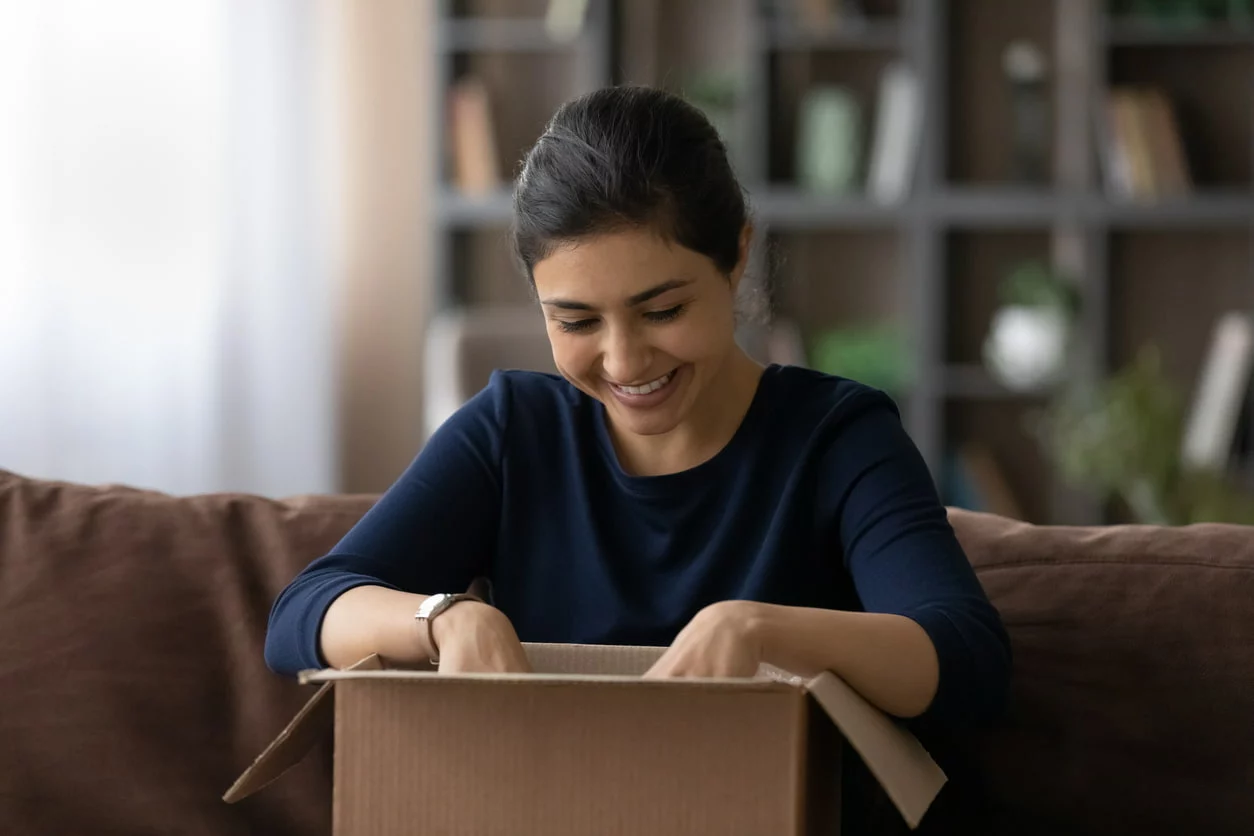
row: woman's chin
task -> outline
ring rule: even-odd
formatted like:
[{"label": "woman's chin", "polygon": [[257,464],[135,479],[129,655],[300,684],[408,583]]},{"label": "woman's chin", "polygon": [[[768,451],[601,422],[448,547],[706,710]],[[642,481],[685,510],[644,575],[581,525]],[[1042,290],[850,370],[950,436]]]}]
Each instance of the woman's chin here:
[{"label": "woman's chin", "polygon": [[654,436],[663,435],[675,429],[678,425],[679,421],[669,417],[657,416],[628,416],[622,419],[615,419],[615,427],[620,431],[630,433],[637,436]]}]

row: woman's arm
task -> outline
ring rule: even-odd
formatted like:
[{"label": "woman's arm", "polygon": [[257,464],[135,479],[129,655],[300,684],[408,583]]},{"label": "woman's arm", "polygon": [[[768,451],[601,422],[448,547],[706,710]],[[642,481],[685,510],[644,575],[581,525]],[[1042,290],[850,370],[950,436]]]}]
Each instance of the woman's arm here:
[{"label": "woman's arm", "polygon": [[[328,665],[338,668],[346,667],[374,653],[397,665],[413,665],[436,656],[424,630],[419,630],[414,615],[426,595],[403,592],[383,587],[366,585],[352,588],[335,598],[325,613],[320,634],[320,651]],[[455,606],[435,621],[437,625],[454,612]]]},{"label": "woman's arm", "polygon": [[[819,500],[830,515],[841,544],[844,560],[865,614],[843,618],[852,634],[833,633],[830,653],[854,667],[833,669],[844,677],[865,676],[861,687],[892,696],[895,704],[914,709],[922,704],[928,716],[951,726],[985,722],[1001,711],[1009,686],[1011,659],[1009,640],[999,614],[988,599],[954,533],[926,462],[905,431],[891,401],[881,393],[865,390],[845,413],[826,462]],[[789,633],[792,639],[807,645],[810,631]],[[880,649],[889,654],[877,665],[869,658]],[[869,642],[869,648],[848,649],[858,642]]]},{"label": "woman's arm", "polygon": [[[443,423],[402,475],[330,552],[311,563],[279,594],[270,614],[265,651],[267,663],[276,672],[292,675],[303,669],[351,664],[374,652],[400,664],[431,658],[427,640],[418,628],[413,615],[427,594],[464,592],[474,578],[485,575],[494,549],[501,498],[500,462],[507,408],[507,383],[496,375],[492,383]],[[465,619],[464,614],[448,619],[467,604],[459,603],[433,622],[442,627]]]},{"label": "woman's arm", "polygon": [[887,713],[906,718],[921,715],[933,701],[939,681],[939,664],[936,650],[927,634],[919,624],[905,616],[754,604],[747,618],[762,647],[762,657],[766,662],[800,675],[811,675],[824,670],[839,672],[841,678],[868,700]]},{"label": "woman's arm", "polygon": [[890,614],[849,612],[775,605],[752,601],[735,600],[716,603],[703,609],[682,632],[647,677],[710,677],[753,676],[762,661],[807,678],[825,670],[836,672],[847,683],[883,711],[901,717],[914,717],[926,710],[936,693],[939,677],[938,655],[926,632],[912,619]]},{"label": "woman's arm", "polygon": [[708,606],[695,616],[650,672],[650,676],[752,676],[762,660],[803,675],[830,669],[884,711],[904,718],[926,714],[952,726],[983,721],[1000,711],[1009,683],[1010,647],[1000,616],[986,597],[953,532],[926,467],[886,397],[863,393],[860,405],[844,410],[817,487],[816,501],[823,517],[830,520],[864,613],[727,601]]},{"label": "woman's arm", "polygon": [[336,667],[346,667],[375,652],[394,666],[416,666],[439,655],[441,672],[498,671],[526,672],[530,668],[512,625],[503,613],[490,605],[469,600],[460,602],[448,609],[431,622],[430,636],[413,616],[426,596],[372,586],[358,586],[337,597],[325,613],[321,634],[321,651],[329,665]]}]

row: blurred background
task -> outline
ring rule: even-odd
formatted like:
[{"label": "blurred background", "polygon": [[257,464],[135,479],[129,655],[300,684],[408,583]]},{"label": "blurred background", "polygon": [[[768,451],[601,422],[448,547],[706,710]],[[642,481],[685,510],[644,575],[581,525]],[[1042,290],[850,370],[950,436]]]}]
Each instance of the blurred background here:
[{"label": "blurred background", "polygon": [[740,341],[763,362],[795,363],[859,379],[892,394],[947,503],[1043,523],[1254,521],[1250,376],[1254,340],[1254,0],[178,0],[0,2],[0,467],[37,477],[126,484],[178,493],[244,491],[272,495],[385,490],[436,427],[500,367],[551,369],[542,323],[507,249],[510,178],[558,103],[615,82],[666,86],[698,105],[721,131],[753,207],[757,237]]}]

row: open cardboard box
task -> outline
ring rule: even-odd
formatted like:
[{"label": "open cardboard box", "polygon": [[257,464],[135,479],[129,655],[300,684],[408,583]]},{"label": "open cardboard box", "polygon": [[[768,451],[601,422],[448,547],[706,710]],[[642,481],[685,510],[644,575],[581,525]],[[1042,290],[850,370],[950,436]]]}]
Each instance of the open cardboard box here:
[{"label": "open cardboard box", "polygon": [[306,672],[301,681],[322,683],[320,689],[223,797],[231,803],[258,791],[300,760],[321,737],[334,727],[333,831],[336,836],[410,834],[489,836],[620,834],[663,836],[674,834],[836,834],[839,830],[840,754],[846,743],[856,750],[912,829],[917,825],[946,779],[918,741],[830,672],[806,680],[764,665],[757,679],[641,679],[665,648],[526,644],[534,675],[441,675],[431,671],[387,670],[372,656],[349,669]]}]

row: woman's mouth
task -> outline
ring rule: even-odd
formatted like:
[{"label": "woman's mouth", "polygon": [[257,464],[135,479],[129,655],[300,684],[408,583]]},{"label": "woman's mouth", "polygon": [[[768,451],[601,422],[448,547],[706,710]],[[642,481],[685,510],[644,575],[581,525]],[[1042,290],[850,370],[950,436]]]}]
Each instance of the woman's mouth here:
[{"label": "woman's mouth", "polygon": [[673,384],[680,370],[676,369],[656,379],[637,385],[625,385],[610,383],[609,388],[619,402],[634,408],[650,408],[659,404],[667,398],[673,389]]},{"label": "woman's mouth", "polygon": [[646,395],[661,388],[670,382],[675,373],[672,371],[661,377],[639,386],[620,386],[616,384],[610,384],[624,393],[635,395]]}]

